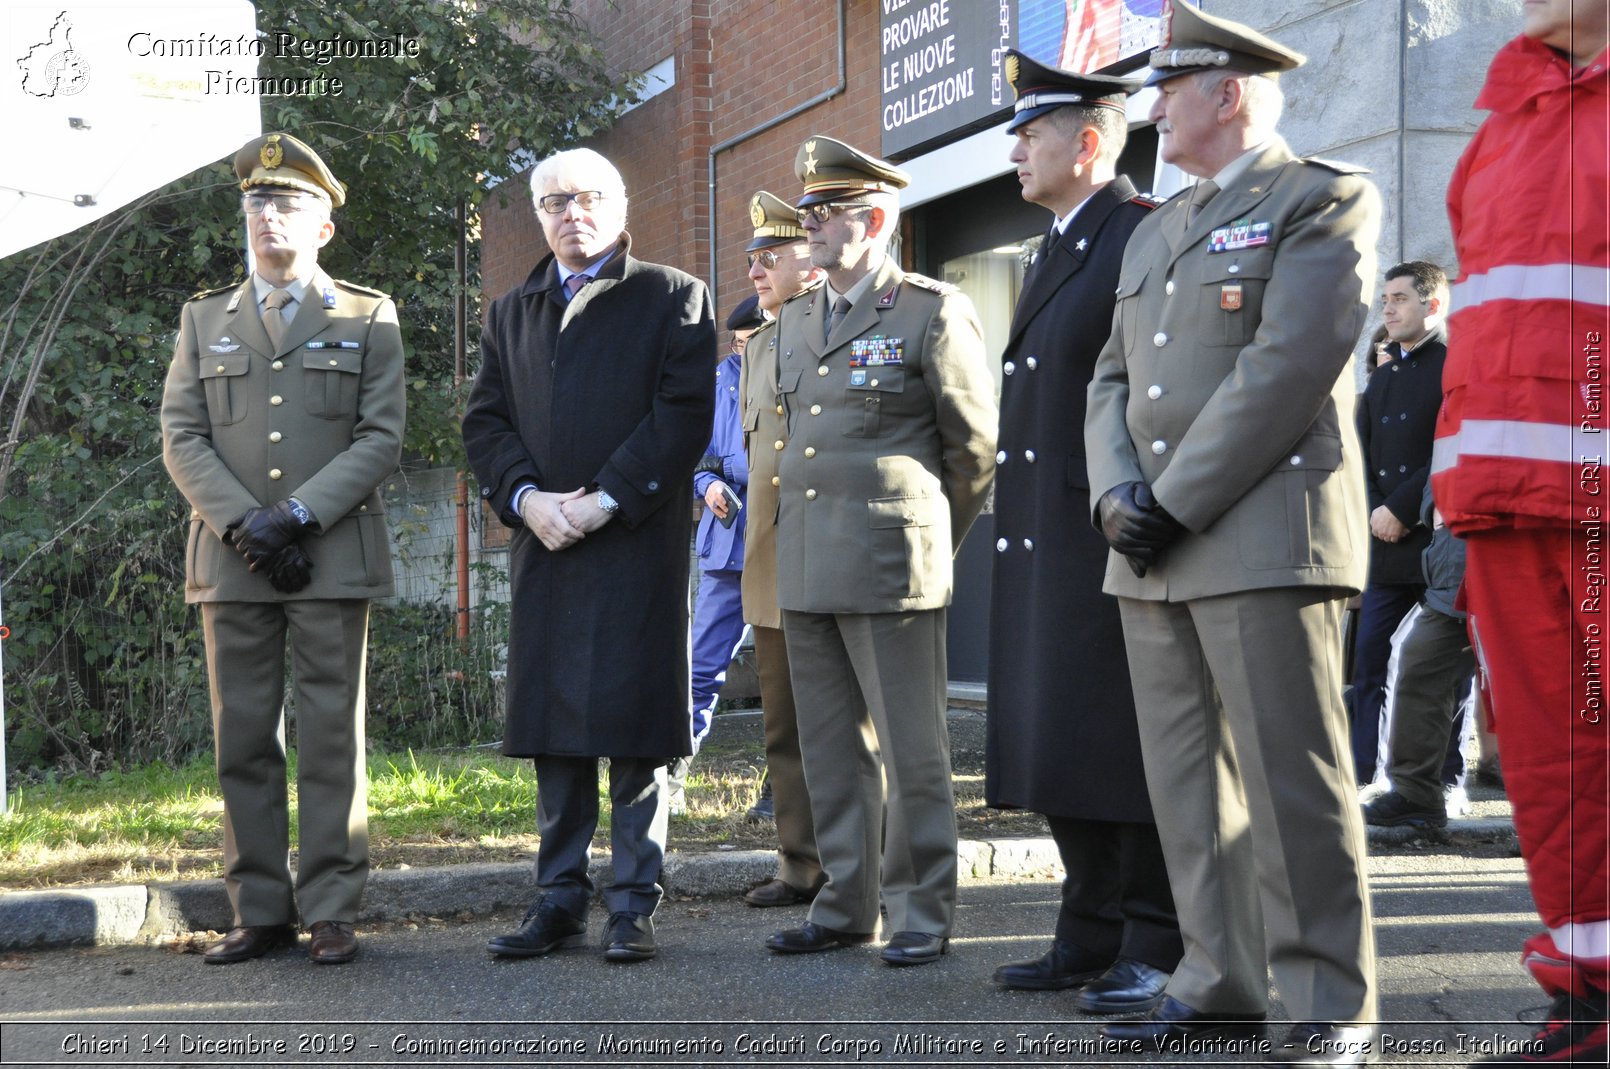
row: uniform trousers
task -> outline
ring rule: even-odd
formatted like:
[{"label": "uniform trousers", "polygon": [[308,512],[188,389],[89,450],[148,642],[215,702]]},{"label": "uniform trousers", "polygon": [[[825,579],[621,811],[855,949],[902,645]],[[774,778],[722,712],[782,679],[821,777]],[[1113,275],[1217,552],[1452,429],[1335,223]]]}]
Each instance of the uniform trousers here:
[{"label": "uniform trousers", "polygon": [[1146,773],[1186,950],[1167,987],[1168,994],[1200,1012],[1265,1013],[1270,969],[1291,1020],[1322,1022],[1374,1021],[1377,1016],[1372,918],[1364,871],[1365,841],[1341,696],[1341,600],[1333,589],[1297,587],[1256,590],[1175,603],[1119,598]]},{"label": "uniform trousers", "polygon": [[[217,770],[223,801],[225,883],[237,926],[271,926],[302,921],[355,921],[369,868],[364,727],[368,604],[367,599],[202,603],[201,610],[210,687]],[[299,833],[299,857],[294,884],[289,865],[288,795],[285,752],[285,646],[289,636],[296,732]]]},{"label": "uniform trousers", "polygon": [[1100,821],[1048,815],[1046,819],[1061,856],[1066,874],[1055,934],[1056,942],[1075,945],[1097,959],[1114,961],[1121,957],[1139,961],[1171,973],[1181,958],[1183,947],[1173,904],[1163,852],[1154,823]]},{"label": "uniform trousers", "polygon": [[725,684],[728,668],[742,638],[744,627],[741,598],[741,570],[701,571],[691,626],[691,665],[692,731],[696,748],[708,733],[721,688]]},{"label": "uniform trousers", "polygon": [[[535,867],[538,889],[574,916],[585,917],[595,887],[588,872],[591,844],[598,820],[598,757],[541,755],[534,758],[538,792],[537,822],[540,839]],[[663,893],[659,882],[667,837],[666,764],[662,759],[609,757],[609,788],[612,815],[611,842],[614,879],[602,896],[609,911],[652,915]]]},{"label": "uniform trousers", "polygon": [[[1605,614],[1601,594],[1589,585],[1589,537],[1563,527],[1481,529],[1467,534],[1466,595],[1471,635],[1486,679],[1505,782],[1535,904],[1549,932],[1528,944],[1527,966],[1549,993],[1567,990],[1582,996],[1586,985],[1604,993],[1610,986],[1610,725],[1605,707]],[[1602,541],[1591,554],[1603,554]]]},{"label": "uniform trousers", "polygon": [[771,785],[778,845],[777,877],[793,887],[809,890],[817,888],[823,880],[804,769],[786,642],[782,629],[758,626],[753,629],[763,713],[764,740],[768,781]]},{"label": "uniform trousers", "polygon": [[[1475,662],[1465,622],[1420,604],[1406,617],[1396,646],[1388,721],[1390,728],[1390,776],[1393,789],[1420,808],[1442,810],[1451,732],[1458,726],[1464,693],[1468,690]],[[1453,732],[1453,745],[1457,756],[1460,733]]]},{"label": "uniform trousers", "polygon": [[880,890],[891,930],[950,936],[954,917],[957,874],[957,839],[946,714],[946,610],[942,609],[896,613],[842,614],[783,611],[783,616],[807,782],[821,863],[828,879],[808,912],[812,922],[842,931],[871,934],[878,930]]}]

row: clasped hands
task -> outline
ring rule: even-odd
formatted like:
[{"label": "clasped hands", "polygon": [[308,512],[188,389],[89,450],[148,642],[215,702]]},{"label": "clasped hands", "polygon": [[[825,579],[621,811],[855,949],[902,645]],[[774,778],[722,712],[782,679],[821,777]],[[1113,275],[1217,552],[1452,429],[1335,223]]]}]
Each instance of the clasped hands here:
[{"label": "clasped hands", "polygon": [[1141,481],[1132,481],[1117,486],[1106,492],[1098,502],[1098,516],[1102,533],[1111,547],[1123,556],[1136,576],[1143,577],[1151,565],[1155,564],[1162,550],[1184,532],[1185,528],[1157,502],[1148,484]]},{"label": "clasped hands", "polygon": [[312,561],[298,541],[308,526],[293,511],[289,501],[251,508],[226,528],[223,541],[237,550],[247,562],[250,572],[263,572],[277,592],[290,594],[299,592],[311,582]]},{"label": "clasped hands", "polygon": [[567,493],[553,493],[533,489],[524,495],[520,507],[522,521],[551,552],[566,549],[600,528],[612,518],[612,514],[599,507],[595,496],[583,487]]}]

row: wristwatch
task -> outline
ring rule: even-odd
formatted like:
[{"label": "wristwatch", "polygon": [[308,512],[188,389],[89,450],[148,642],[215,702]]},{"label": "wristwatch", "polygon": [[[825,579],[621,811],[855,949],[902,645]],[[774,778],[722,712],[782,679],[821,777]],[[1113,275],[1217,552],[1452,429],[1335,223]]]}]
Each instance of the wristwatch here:
[{"label": "wristwatch", "polygon": [[620,505],[605,489],[601,488],[597,491],[596,498],[598,507],[605,512],[612,514],[618,511]]}]

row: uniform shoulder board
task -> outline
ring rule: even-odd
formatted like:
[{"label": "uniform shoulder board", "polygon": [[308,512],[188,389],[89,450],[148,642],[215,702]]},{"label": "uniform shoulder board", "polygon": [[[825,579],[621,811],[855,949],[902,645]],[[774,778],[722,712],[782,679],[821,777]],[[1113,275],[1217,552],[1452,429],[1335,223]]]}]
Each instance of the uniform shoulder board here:
[{"label": "uniform shoulder board", "polygon": [[785,299],[785,304],[792,302],[808,295],[814,294],[816,290],[825,285],[825,278],[821,278],[807,285],[797,293]]},{"label": "uniform shoulder board", "polygon": [[905,281],[914,285],[942,295],[959,292],[958,287],[950,283],[938,280],[916,273],[907,272],[904,276]]},{"label": "uniform shoulder board", "polygon": [[187,300],[192,301],[199,300],[222,293],[230,292],[238,288],[241,284],[240,281],[232,284],[196,292]]},{"label": "uniform shoulder board", "polygon": [[1315,157],[1300,157],[1303,163],[1319,166],[1343,175],[1359,175],[1372,173],[1370,169],[1362,166],[1345,162]]},{"label": "uniform shoulder board", "polygon": [[1166,199],[1149,192],[1143,193],[1138,192],[1128,200],[1130,202],[1150,209],[1154,209],[1162,205]]},{"label": "uniform shoulder board", "polygon": [[366,295],[389,300],[389,294],[379,290],[340,279],[333,279],[336,284],[348,290]]}]

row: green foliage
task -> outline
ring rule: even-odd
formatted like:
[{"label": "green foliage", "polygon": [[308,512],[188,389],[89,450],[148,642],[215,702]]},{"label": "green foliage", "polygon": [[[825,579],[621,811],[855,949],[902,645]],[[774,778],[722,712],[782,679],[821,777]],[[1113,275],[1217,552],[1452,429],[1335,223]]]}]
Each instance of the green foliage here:
[{"label": "green foliage", "polygon": [[367,691],[369,735],[389,746],[437,747],[494,741],[502,737],[503,705],[501,679],[502,653],[508,630],[508,606],[503,603],[485,603],[470,612],[470,635],[461,643],[454,633],[455,611],[442,605],[376,604],[371,612]]},{"label": "green foliage", "polygon": [[[157,423],[162,385],[182,302],[198,289],[234,283],[246,273],[238,190],[226,161],[202,169],[81,230],[0,261],[0,594],[11,635],[5,645],[7,759],[16,767],[96,768],[186,755],[208,738],[208,708],[199,624],[182,599],[186,507],[161,468]],[[484,196],[525,195],[516,183],[488,192],[487,176],[514,174],[513,152],[539,157],[608,125],[632,87],[613,79],[565,0],[510,0],[472,5],[426,0],[258,0],[259,24],[312,41],[397,36],[420,43],[418,58],[337,59],[324,67],[305,57],[264,55],[260,76],[338,75],[345,86],[340,97],[262,97],[264,129],[287,129],[314,146],[349,187],[349,201],[335,216],[337,235],[320,259],[331,275],[384,289],[396,297],[409,355],[408,457],[423,465],[462,466],[453,352],[458,204],[468,212],[469,351],[479,319],[475,230]],[[379,666],[395,676],[383,722],[448,735],[488,718],[486,684],[463,682],[485,667],[443,655],[423,678],[404,663]],[[427,723],[441,713],[457,718],[450,730]]]}]

